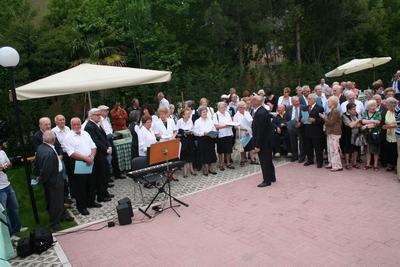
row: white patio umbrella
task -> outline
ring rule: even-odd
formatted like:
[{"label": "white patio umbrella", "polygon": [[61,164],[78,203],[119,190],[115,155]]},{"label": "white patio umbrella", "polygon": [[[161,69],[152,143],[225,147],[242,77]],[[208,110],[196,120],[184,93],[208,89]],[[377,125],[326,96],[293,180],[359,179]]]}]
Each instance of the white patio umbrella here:
[{"label": "white patio umbrella", "polygon": [[86,64],[82,64],[75,67],[33,82],[16,88],[17,100],[24,100],[80,93],[87,93],[93,91],[116,88],[156,83],[169,82],[171,79],[171,71],[163,71],[122,67]]},{"label": "white patio umbrella", "polygon": [[[348,74],[357,72],[363,70],[376,67],[391,61],[392,57],[373,57],[375,58],[354,59],[347,63],[342,65],[331,71],[325,74],[326,77],[336,77]],[[375,76],[375,72],[374,75]]]}]

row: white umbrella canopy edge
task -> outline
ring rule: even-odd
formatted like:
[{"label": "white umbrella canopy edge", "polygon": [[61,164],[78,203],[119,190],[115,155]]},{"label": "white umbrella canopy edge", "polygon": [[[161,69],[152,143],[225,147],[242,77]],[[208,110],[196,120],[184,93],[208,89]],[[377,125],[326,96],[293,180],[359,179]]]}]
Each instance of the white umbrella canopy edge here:
[{"label": "white umbrella canopy edge", "polygon": [[325,74],[326,77],[336,77],[340,76],[357,72],[363,70],[376,67],[391,61],[392,57],[373,57],[375,58],[354,59],[344,64]]},{"label": "white umbrella canopy edge", "polygon": [[64,95],[116,88],[155,83],[169,82],[171,79],[171,72],[167,71],[163,71],[122,67],[87,64],[82,64],[75,67],[33,82],[16,88],[17,100],[24,100]]}]

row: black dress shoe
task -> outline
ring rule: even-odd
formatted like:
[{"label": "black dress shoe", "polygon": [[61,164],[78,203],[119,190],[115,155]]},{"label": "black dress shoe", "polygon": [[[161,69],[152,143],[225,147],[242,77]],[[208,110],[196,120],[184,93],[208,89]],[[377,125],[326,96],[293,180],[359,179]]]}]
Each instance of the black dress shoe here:
[{"label": "black dress shoe", "polygon": [[78,209],[78,210],[82,215],[86,215],[85,216],[90,214],[88,210],[85,208],[83,209]]},{"label": "black dress shoe", "polygon": [[299,158],[298,163],[302,163],[306,160],[304,159],[300,159]]},{"label": "black dress shoe", "polygon": [[115,196],[116,195],[112,194],[109,193],[105,196],[109,198],[114,198]]},{"label": "black dress shoe", "polygon": [[292,157],[290,161],[293,162],[297,161],[299,159],[297,157],[293,157],[293,159]]},{"label": "black dress shoe", "polygon": [[218,172],[210,171],[208,172],[214,175],[218,174],[216,173]]},{"label": "black dress shoe", "polygon": [[114,184],[109,183],[108,185],[107,183],[107,187],[110,188],[114,187]]},{"label": "black dress shoe", "polygon": [[98,208],[102,207],[102,205],[96,202],[95,202],[92,204],[87,206],[90,208]]},{"label": "black dress shoe", "polygon": [[268,183],[264,181],[258,185],[256,186],[259,187],[264,187],[271,186],[271,184],[269,181]]},{"label": "black dress shoe", "polygon": [[312,162],[307,162],[303,164],[305,165],[303,166],[307,166],[315,164]]},{"label": "black dress shoe", "polygon": [[111,198],[105,197],[101,197],[99,198],[98,196],[97,201],[100,202],[107,202],[111,201]]}]

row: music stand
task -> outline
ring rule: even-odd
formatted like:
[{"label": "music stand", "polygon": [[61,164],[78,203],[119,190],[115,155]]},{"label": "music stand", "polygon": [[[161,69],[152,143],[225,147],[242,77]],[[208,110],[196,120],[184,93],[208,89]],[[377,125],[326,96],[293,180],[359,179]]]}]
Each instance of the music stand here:
[{"label": "music stand", "polygon": [[[170,170],[169,166],[169,162],[175,160],[179,159],[180,153],[180,149],[181,145],[179,139],[172,139],[174,140],[165,141],[156,143],[150,146],[148,155],[149,165],[153,165],[157,164],[166,163],[167,170],[166,171],[166,180],[158,190],[157,194],[153,198],[151,202],[148,205],[145,210],[139,208],[139,212],[140,211],[149,218],[153,218],[147,212],[161,192],[169,196],[169,207],[165,209],[171,208],[179,218],[180,214],[173,208],[181,206],[179,205],[172,205],[172,200],[177,202],[184,206],[188,207],[189,205],[171,195],[171,188],[170,181],[172,180],[175,170]],[[167,184],[168,186],[168,192],[164,189]]]}]

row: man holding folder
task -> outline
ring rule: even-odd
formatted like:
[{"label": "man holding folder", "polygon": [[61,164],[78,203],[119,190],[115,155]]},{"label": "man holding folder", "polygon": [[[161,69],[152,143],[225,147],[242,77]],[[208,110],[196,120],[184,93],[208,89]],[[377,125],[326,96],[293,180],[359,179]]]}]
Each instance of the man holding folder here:
[{"label": "man holding folder", "polygon": [[77,210],[83,215],[89,215],[87,208],[96,208],[101,207],[101,204],[95,202],[95,182],[94,177],[92,174],[94,159],[96,152],[96,146],[88,133],[81,129],[81,122],[79,118],[76,117],[71,119],[71,131],[66,136],[64,140],[63,145],[70,159],[68,162],[68,175],[72,177],[72,184],[73,194],[76,199]]}]

